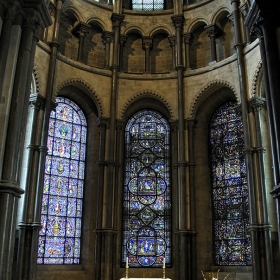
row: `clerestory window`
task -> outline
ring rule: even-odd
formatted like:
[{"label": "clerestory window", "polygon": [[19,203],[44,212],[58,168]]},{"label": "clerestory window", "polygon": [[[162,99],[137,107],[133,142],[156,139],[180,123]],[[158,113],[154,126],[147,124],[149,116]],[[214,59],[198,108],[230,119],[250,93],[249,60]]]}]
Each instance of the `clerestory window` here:
[{"label": "clerestory window", "polygon": [[152,11],[163,10],[164,8],[164,0],[132,0],[132,10],[143,11]]}]

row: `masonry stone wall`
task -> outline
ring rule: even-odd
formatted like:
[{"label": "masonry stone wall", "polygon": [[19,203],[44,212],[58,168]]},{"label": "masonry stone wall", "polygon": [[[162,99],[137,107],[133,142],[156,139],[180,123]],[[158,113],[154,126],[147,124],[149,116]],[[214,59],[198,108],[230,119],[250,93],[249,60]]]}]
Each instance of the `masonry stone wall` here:
[{"label": "masonry stone wall", "polygon": [[[184,33],[189,32],[193,33],[193,42],[190,48],[190,59],[191,69],[187,69],[184,73],[184,119],[198,119],[197,128],[195,132],[195,156],[196,164],[195,179],[196,215],[198,259],[198,279],[202,279],[200,271],[209,271],[215,269],[212,265],[212,254],[213,250],[212,237],[210,169],[209,168],[207,135],[209,120],[215,108],[228,99],[234,99],[240,102],[239,78],[236,55],[234,49],[234,36],[232,24],[227,18],[231,8],[229,1],[215,0],[203,5],[199,5],[194,9],[184,8],[184,14],[185,20],[183,28]],[[173,68],[172,50],[168,36],[175,36],[175,29],[171,19],[172,11],[166,11],[154,14],[135,14],[131,11],[125,11],[125,17],[120,30],[121,35],[127,36],[122,55],[122,71],[118,72],[117,85],[117,96],[116,119],[122,121],[127,108],[137,100],[148,96],[150,100],[155,99],[160,101],[170,110],[171,120],[178,120],[178,89],[177,72]],[[60,46],[57,63],[57,73],[55,83],[55,93],[60,95],[64,88],[77,87],[81,90],[77,92],[78,100],[85,100],[89,98],[96,106],[99,116],[103,118],[110,118],[111,87],[112,87],[111,69],[104,69],[105,55],[105,48],[102,37],[104,31],[113,32],[111,19],[112,9],[107,5],[97,4],[92,1],[65,1],[64,12],[69,15],[61,24],[60,39]],[[61,272],[57,267],[55,271],[50,268],[40,267],[38,273],[38,279],[89,279],[85,272],[85,268],[92,273],[89,267],[94,264],[94,246],[87,232],[87,244],[89,248],[83,260],[86,265],[77,267],[76,271]],[[250,98],[253,87],[254,76],[260,60],[257,40],[244,48],[244,57],[247,77],[247,97]],[[44,96],[47,86],[47,71],[44,65],[48,65],[49,55],[49,47],[46,42],[39,41],[37,49],[35,62],[40,80],[40,93]],[[84,62],[77,62],[78,38],[70,32],[75,25],[81,21],[90,25],[90,29],[85,38],[84,53]],[[210,39],[205,31],[205,26],[216,23],[224,32],[216,40],[217,62],[212,64]],[[143,47],[143,36],[150,36],[153,40],[150,56],[151,73],[145,73],[145,51]],[[161,271],[152,269],[148,271],[131,270],[131,276],[140,277],[157,277],[161,276]],[[251,269],[240,269],[240,273],[233,272],[237,279],[251,279]],[[125,270],[117,266],[118,279],[124,276]],[[90,208],[88,215],[94,225],[94,210]],[[168,276],[175,280],[175,273],[174,269],[170,267]],[[271,206],[270,212],[275,214],[275,207]],[[96,182],[94,177],[90,183],[94,186]],[[95,167],[93,172],[97,173],[97,161]],[[75,6],[75,14],[70,12]],[[117,227],[121,231],[121,221]],[[110,53],[111,58],[113,50],[111,46]],[[188,153],[188,146],[183,152]],[[94,230],[89,225],[87,230]],[[117,261],[120,263],[120,254]]]}]

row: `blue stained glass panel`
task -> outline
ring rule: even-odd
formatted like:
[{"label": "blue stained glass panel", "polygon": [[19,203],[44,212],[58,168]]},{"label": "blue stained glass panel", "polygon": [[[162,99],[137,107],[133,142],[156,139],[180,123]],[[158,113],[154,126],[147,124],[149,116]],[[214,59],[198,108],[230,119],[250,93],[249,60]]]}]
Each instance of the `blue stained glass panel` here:
[{"label": "blue stained glass panel", "polygon": [[171,199],[170,162],[170,128],[165,118],[158,112],[151,110],[142,110],[131,117],[126,126],[125,135],[125,153],[123,205],[123,225],[122,262],[124,266],[126,262],[126,257],[128,257],[130,267],[162,267],[164,258],[166,259],[166,266],[171,266]]},{"label": "blue stained glass panel", "polygon": [[214,240],[214,255],[215,265],[252,265],[250,234],[248,229],[249,221],[248,189],[247,185],[245,157],[243,153],[244,145],[243,126],[240,114],[236,111],[236,102],[227,102],[218,109],[214,114],[210,123],[210,143],[211,149],[212,181],[213,218]]},{"label": "blue stained glass panel", "polygon": [[86,136],[87,126],[85,116],[78,106],[70,100],[66,98],[60,97],[56,99],[57,105],[56,110],[51,112],[49,122],[48,141],[47,139],[48,153],[46,158],[41,215],[41,228],[39,232],[38,255],[37,264],[78,264],[80,261],[80,250],[82,206],[84,175],[84,167],[86,147]]}]

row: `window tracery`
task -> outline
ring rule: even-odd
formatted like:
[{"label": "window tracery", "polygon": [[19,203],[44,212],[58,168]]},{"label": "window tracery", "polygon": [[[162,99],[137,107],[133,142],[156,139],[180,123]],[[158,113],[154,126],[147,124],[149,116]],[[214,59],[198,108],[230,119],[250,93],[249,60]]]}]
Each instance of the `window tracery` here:
[{"label": "window tracery", "polygon": [[129,120],[126,126],[125,133],[125,165],[124,182],[123,205],[123,226],[122,261],[124,266],[128,257],[129,267],[162,267],[164,260],[167,266],[171,265],[171,199],[170,162],[170,131],[169,126],[165,118],[158,112],[151,110],[142,110],[133,115]]}]

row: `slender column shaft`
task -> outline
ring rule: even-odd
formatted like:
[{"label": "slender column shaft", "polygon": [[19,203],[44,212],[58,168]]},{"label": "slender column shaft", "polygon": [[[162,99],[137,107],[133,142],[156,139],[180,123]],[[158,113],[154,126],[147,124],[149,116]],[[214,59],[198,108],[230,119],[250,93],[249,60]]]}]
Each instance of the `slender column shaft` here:
[{"label": "slender column shaft", "polygon": [[78,24],[74,26],[74,28],[70,31],[75,35],[77,35],[79,39],[78,54],[77,60],[80,62],[84,62],[84,58],[83,54],[84,50],[84,43],[86,35],[89,31],[90,27],[91,26],[87,24],[82,22],[79,22]]},{"label": "slender column shaft", "polygon": [[142,40],[143,49],[145,50],[145,71],[146,73],[150,73],[151,69],[150,68],[150,51],[152,47],[152,38],[150,37],[143,37]]},{"label": "slender column shaft", "polygon": [[41,223],[41,211],[43,184],[45,169],[45,163],[47,152],[47,143],[49,120],[50,113],[53,108],[53,94],[55,77],[56,61],[57,52],[58,44],[58,39],[60,26],[61,16],[61,11],[63,0],[57,0],[56,5],[56,12],[55,16],[54,29],[52,41],[50,44],[51,49],[47,81],[48,85],[46,92],[45,101],[45,105],[43,115],[42,133],[41,136],[39,150],[38,173],[36,185],[36,191],[35,196],[34,207],[33,220],[31,224],[32,229],[31,246],[30,266],[29,279],[32,280],[36,280],[37,264],[36,266],[37,260],[38,236]]},{"label": "slender column shaft", "polygon": [[271,102],[271,118],[270,122],[273,127],[274,133],[274,153],[276,153],[274,160],[277,160],[277,164],[273,166],[274,170],[275,182],[274,188],[271,193],[273,194],[276,199],[277,214],[278,222],[278,244],[280,249],[280,179],[279,181],[280,173],[280,143],[280,114],[279,110],[280,98],[279,94],[280,84],[279,78],[277,74],[280,70],[279,55],[277,45],[276,28],[267,18],[262,27],[264,36],[265,50],[265,54],[267,66],[269,86]]},{"label": "slender column shaft", "polygon": [[194,143],[194,135],[196,124],[196,120],[188,120],[188,141],[189,161],[188,165],[189,169],[189,174],[190,196],[190,241],[191,247],[190,245],[191,265],[191,279],[197,279],[197,275],[196,270],[197,264],[196,235],[197,235],[196,226],[196,206],[194,202],[196,200],[195,183],[195,166]]},{"label": "slender column shaft", "polygon": [[100,230],[102,227],[102,217],[103,197],[104,193],[103,189],[104,185],[105,158],[105,154],[106,134],[107,124],[108,120],[106,119],[99,119],[98,122],[100,129],[99,144],[100,150],[99,148],[98,177],[98,197],[97,201],[96,230],[95,257],[96,255],[95,262],[95,271],[96,279],[100,278],[101,273],[101,269],[102,249],[103,248],[102,243],[102,235]]},{"label": "slender column shaft", "polygon": [[[26,168],[27,172],[24,179],[25,179],[22,185],[25,186],[25,194],[23,200],[23,205],[21,215],[21,219],[19,225],[19,241],[17,257],[17,264],[16,279],[26,278],[29,270],[29,258],[24,257],[30,254],[26,254],[26,248],[30,248],[30,243],[27,247],[27,230],[31,231],[30,225],[30,221],[28,218],[28,208],[33,209],[34,205],[30,205],[29,202],[34,201],[33,193],[34,193],[33,187],[36,187],[31,181],[32,174],[33,170],[38,170],[34,166],[34,157],[37,149],[35,141],[36,131],[38,118],[38,114],[40,109],[41,104],[43,103],[43,99],[42,99],[36,95],[32,95],[30,99],[31,104],[30,106],[32,110],[31,131],[30,139],[28,147],[27,162],[27,166]],[[37,39],[34,45],[34,50],[36,45]],[[22,271],[24,266],[24,272]]]},{"label": "slender column shaft", "polygon": [[216,25],[214,24],[212,24],[205,27],[206,32],[210,39],[211,47],[211,52],[212,62],[217,61],[216,41],[216,37],[217,37],[222,34],[222,30]]},{"label": "slender column shaft", "polygon": [[110,57],[110,45],[113,38],[113,33],[111,32],[105,31],[102,36],[103,42],[103,43],[105,46],[105,57],[104,68],[109,69]]},{"label": "slender column shaft", "polygon": [[176,47],[175,49],[176,45],[176,37],[174,36],[168,36],[169,41],[170,45],[170,46],[172,49],[172,60],[173,70],[175,70],[176,66]]},{"label": "slender column shaft", "polygon": [[119,67],[121,72],[123,69],[123,58],[124,52],[123,54],[124,50],[125,44],[127,40],[127,36],[125,35],[121,35],[120,38],[120,54]]},{"label": "slender column shaft", "polygon": [[193,38],[192,34],[191,33],[187,33],[182,36],[184,36],[185,48],[185,63],[186,69],[190,69],[190,45],[192,44]]},{"label": "slender column shaft", "polygon": [[119,68],[119,57],[120,25],[124,17],[124,15],[113,13],[111,17],[113,25],[114,40],[113,47],[113,59],[112,72],[111,93],[110,116],[109,122],[108,141],[107,147],[108,157],[106,161],[107,171],[107,179],[103,186],[104,190],[102,199],[103,203],[102,222],[102,228],[97,229],[97,234],[101,244],[101,248],[95,248],[100,250],[97,258],[99,258],[98,262],[100,266],[97,269],[100,274],[96,275],[97,279],[103,280],[114,279],[114,275],[115,261],[114,256],[116,249],[116,231],[114,230],[115,212],[115,203],[114,198],[116,194],[116,184],[115,180],[116,172],[116,152],[115,148],[116,134],[116,128],[117,84],[117,76]]},{"label": "slender column shaft", "polygon": [[246,81],[245,66],[243,56],[243,44],[241,38],[241,28],[240,24],[239,11],[238,9],[240,2],[239,0],[232,0],[231,2],[233,9],[234,30],[235,36],[235,47],[237,56],[238,70],[241,97],[242,117],[244,134],[245,156],[247,172],[247,177],[249,196],[250,223],[251,231],[252,258],[253,266],[253,276],[255,280],[259,280],[262,279],[261,275],[259,259],[259,248],[257,232],[257,221],[255,200],[256,196],[255,195],[253,171],[252,158],[252,153],[249,121],[248,116],[248,112],[247,103],[248,105],[246,90]]},{"label": "slender column shaft", "polygon": [[259,181],[256,185],[257,190],[256,191],[256,207],[258,211],[259,217],[259,229],[258,231],[262,240],[258,243],[263,243],[263,252],[260,253],[260,259],[261,267],[262,279],[273,279],[273,269],[272,265],[273,263],[271,242],[270,231],[271,226],[269,223],[267,205],[266,185],[265,184],[264,158],[263,156],[264,150],[262,141],[261,128],[261,109],[264,104],[264,100],[260,98],[252,98],[250,102],[254,112],[255,120],[256,142],[257,164],[256,168],[258,172]]}]

